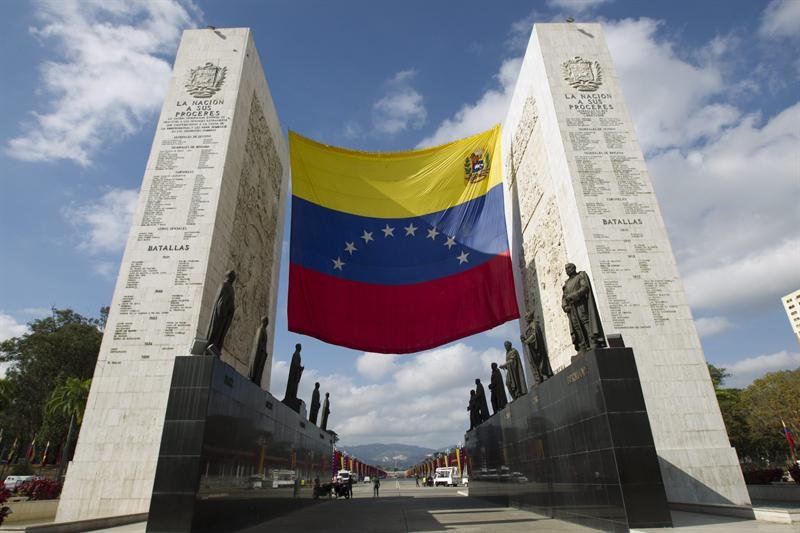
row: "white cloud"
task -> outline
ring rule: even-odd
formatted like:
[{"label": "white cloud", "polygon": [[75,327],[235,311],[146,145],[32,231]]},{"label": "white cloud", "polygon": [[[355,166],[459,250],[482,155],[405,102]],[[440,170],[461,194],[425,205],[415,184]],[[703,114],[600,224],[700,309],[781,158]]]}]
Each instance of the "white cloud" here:
[{"label": "white cloud", "polygon": [[519,326],[519,321],[515,320],[512,320],[496,327],[486,332],[487,336],[494,339],[511,340],[518,338],[520,333]]},{"label": "white cloud", "polygon": [[488,90],[473,104],[465,104],[454,116],[443,121],[438,127],[433,134],[420,141],[418,148],[433,146],[445,143],[484,131],[503,121],[506,115],[516,81],[521,66],[522,58],[516,57],[504,61],[495,77],[499,87]]},{"label": "white cloud", "polygon": [[[422,96],[411,84],[416,74],[415,70],[410,69],[397,72],[387,83],[388,87],[387,94],[373,104],[373,124],[376,131],[385,134],[396,134],[410,128],[417,129],[423,125],[427,117],[427,113]],[[352,129],[352,125],[348,130]]]},{"label": "white cloud", "polygon": [[748,385],[754,380],[762,376],[767,373],[782,370],[792,370],[800,367],[800,353],[783,350],[779,352],[771,354],[764,354],[742,360],[724,367],[731,373],[731,377],[727,378],[725,382],[725,386],[730,387],[742,388]]},{"label": "white cloud", "polygon": [[[479,351],[463,343],[453,345],[410,356],[393,356],[392,370],[381,376],[392,375],[388,383],[357,385],[349,375],[338,374],[320,375],[315,369],[305,370],[300,386],[299,396],[309,402],[315,380],[320,382],[322,392],[331,392],[331,412],[329,427],[341,435],[345,445],[366,442],[396,442],[438,447],[461,441],[468,424],[467,406],[470,389],[476,377],[481,378],[485,388],[488,384],[491,361],[504,361],[504,353],[497,349]],[[276,360],[272,374],[272,391],[275,396],[281,396],[288,376],[288,362]],[[361,364],[372,354],[364,354],[355,362],[356,369],[363,375]],[[387,355],[374,355],[383,358]]]},{"label": "white cloud", "polygon": [[710,317],[698,318],[694,320],[699,337],[709,337],[731,329],[735,326],[728,319],[722,316],[716,316],[714,317]]},{"label": "white cloud", "polygon": [[548,5],[552,8],[565,10],[569,10],[567,14],[579,14],[592,9],[610,1],[608,0],[548,0]]},{"label": "white cloud", "polygon": [[370,353],[364,353],[356,360],[356,369],[361,375],[372,380],[379,380],[395,369],[395,360],[397,356],[384,354]]},{"label": "white cloud", "polygon": [[681,150],[670,150],[650,159],[649,164],[691,304],[696,307],[720,309],[730,306],[758,306],[793,290],[798,283],[797,266],[800,262],[800,206],[796,203],[800,195],[800,133],[795,125],[800,121],[800,104],[794,104],[759,127],[757,116],[748,115],[713,141],[705,145]]},{"label": "white cloud", "polygon": [[98,201],[90,202],[80,206],[72,206],[64,210],[64,215],[79,229],[85,231],[81,236],[79,246],[93,253],[112,252],[122,250],[125,246],[138,199],[138,191],[134,189],[112,189],[104,194]]},{"label": "white cloud", "polygon": [[798,282],[798,265],[800,265],[800,239],[792,239],[766,249],[728,261],[721,261],[714,265],[691,273],[685,277],[685,285],[689,301],[692,307],[708,309],[723,309],[738,306],[758,307],[768,304],[773,304],[783,295],[794,289]]},{"label": "white cloud", "polygon": [[18,337],[26,333],[28,329],[27,325],[19,323],[13,316],[0,312],[0,342],[14,337]]},{"label": "white cloud", "polygon": [[712,98],[731,88],[723,77],[716,62],[705,65],[694,65],[678,57],[671,42],[658,40],[656,34],[660,24],[655,19],[624,19],[604,24],[603,29],[643,149],[646,153],[674,146],[680,146],[708,137],[712,137],[739,118],[740,112],[733,106],[719,103],[710,105]]},{"label": "white cloud", "polygon": [[800,25],[800,3],[796,0],[773,0],[766,8],[763,12],[758,32],[760,36],[767,38],[797,38]]},{"label": "white cloud", "polygon": [[41,24],[31,30],[56,57],[40,65],[46,111],[33,111],[31,121],[23,125],[23,134],[7,142],[6,149],[8,154],[18,159],[29,161],[71,160],[83,166],[90,165],[94,153],[110,140],[135,133],[160,107],[171,70],[169,58],[173,54],[183,28],[197,25],[195,17],[196,9],[191,3],[168,0],[156,2],[127,2],[119,0],[64,0],[37,2],[36,14]]}]

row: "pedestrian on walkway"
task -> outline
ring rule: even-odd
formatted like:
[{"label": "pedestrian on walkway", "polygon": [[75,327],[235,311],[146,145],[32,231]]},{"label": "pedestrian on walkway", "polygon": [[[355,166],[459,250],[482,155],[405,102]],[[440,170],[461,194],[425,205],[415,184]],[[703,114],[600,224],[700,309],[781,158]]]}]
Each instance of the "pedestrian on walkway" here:
[{"label": "pedestrian on walkway", "polygon": [[375,476],[373,480],[373,497],[379,497],[379,493],[380,481],[378,477],[379,476]]},{"label": "pedestrian on walkway", "polygon": [[415,474],[415,477],[416,487],[418,487],[420,486],[419,479],[419,475],[417,474]]},{"label": "pedestrian on walkway", "polygon": [[353,481],[352,474],[348,479],[347,485],[347,489],[349,494],[349,497],[352,498],[353,496]]}]

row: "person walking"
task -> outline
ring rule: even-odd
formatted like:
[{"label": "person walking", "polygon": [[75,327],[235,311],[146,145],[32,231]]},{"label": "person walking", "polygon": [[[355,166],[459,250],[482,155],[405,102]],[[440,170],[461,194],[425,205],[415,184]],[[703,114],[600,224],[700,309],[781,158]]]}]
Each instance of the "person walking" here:
[{"label": "person walking", "polygon": [[379,497],[379,493],[380,481],[379,479],[376,475],[373,480],[373,497]]},{"label": "person walking", "polygon": [[415,474],[415,477],[416,487],[418,487],[420,486],[419,479],[419,475],[417,474]]},{"label": "person walking", "polygon": [[353,481],[352,474],[348,479],[347,485],[347,489],[349,494],[349,497],[352,498],[353,496]]}]

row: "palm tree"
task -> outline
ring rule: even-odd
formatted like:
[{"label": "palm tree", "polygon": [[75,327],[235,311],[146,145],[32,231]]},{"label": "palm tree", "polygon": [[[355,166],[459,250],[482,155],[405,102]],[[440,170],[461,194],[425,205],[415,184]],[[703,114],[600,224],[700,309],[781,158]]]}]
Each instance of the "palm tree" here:
[{"label": "palm tree", "polygon": [[91,378],[83,380],[76,377],[68,377],[64,383],[55,389],[53,391],[46,407],[49,414],[61,413],[70,416],[70,422],[66,441],[59,467],[59,480],[63,476],[64,468],[70,452],[70,446],[74,429],[75,421],[79,425],[81,424],[91,384]]}]

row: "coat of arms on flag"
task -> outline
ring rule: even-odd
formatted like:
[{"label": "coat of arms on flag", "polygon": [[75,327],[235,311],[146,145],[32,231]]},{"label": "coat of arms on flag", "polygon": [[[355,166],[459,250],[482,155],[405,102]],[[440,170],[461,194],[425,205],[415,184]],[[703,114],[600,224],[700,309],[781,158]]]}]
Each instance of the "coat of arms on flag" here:
[{"label": "coat of arms on flag", "polygon": [[465,178],[468,183],[474,183],[483,180],[489,175],[490,165],[490,154],[488,150],[479,149],[479,150],[473,152],[464,160]]}]

